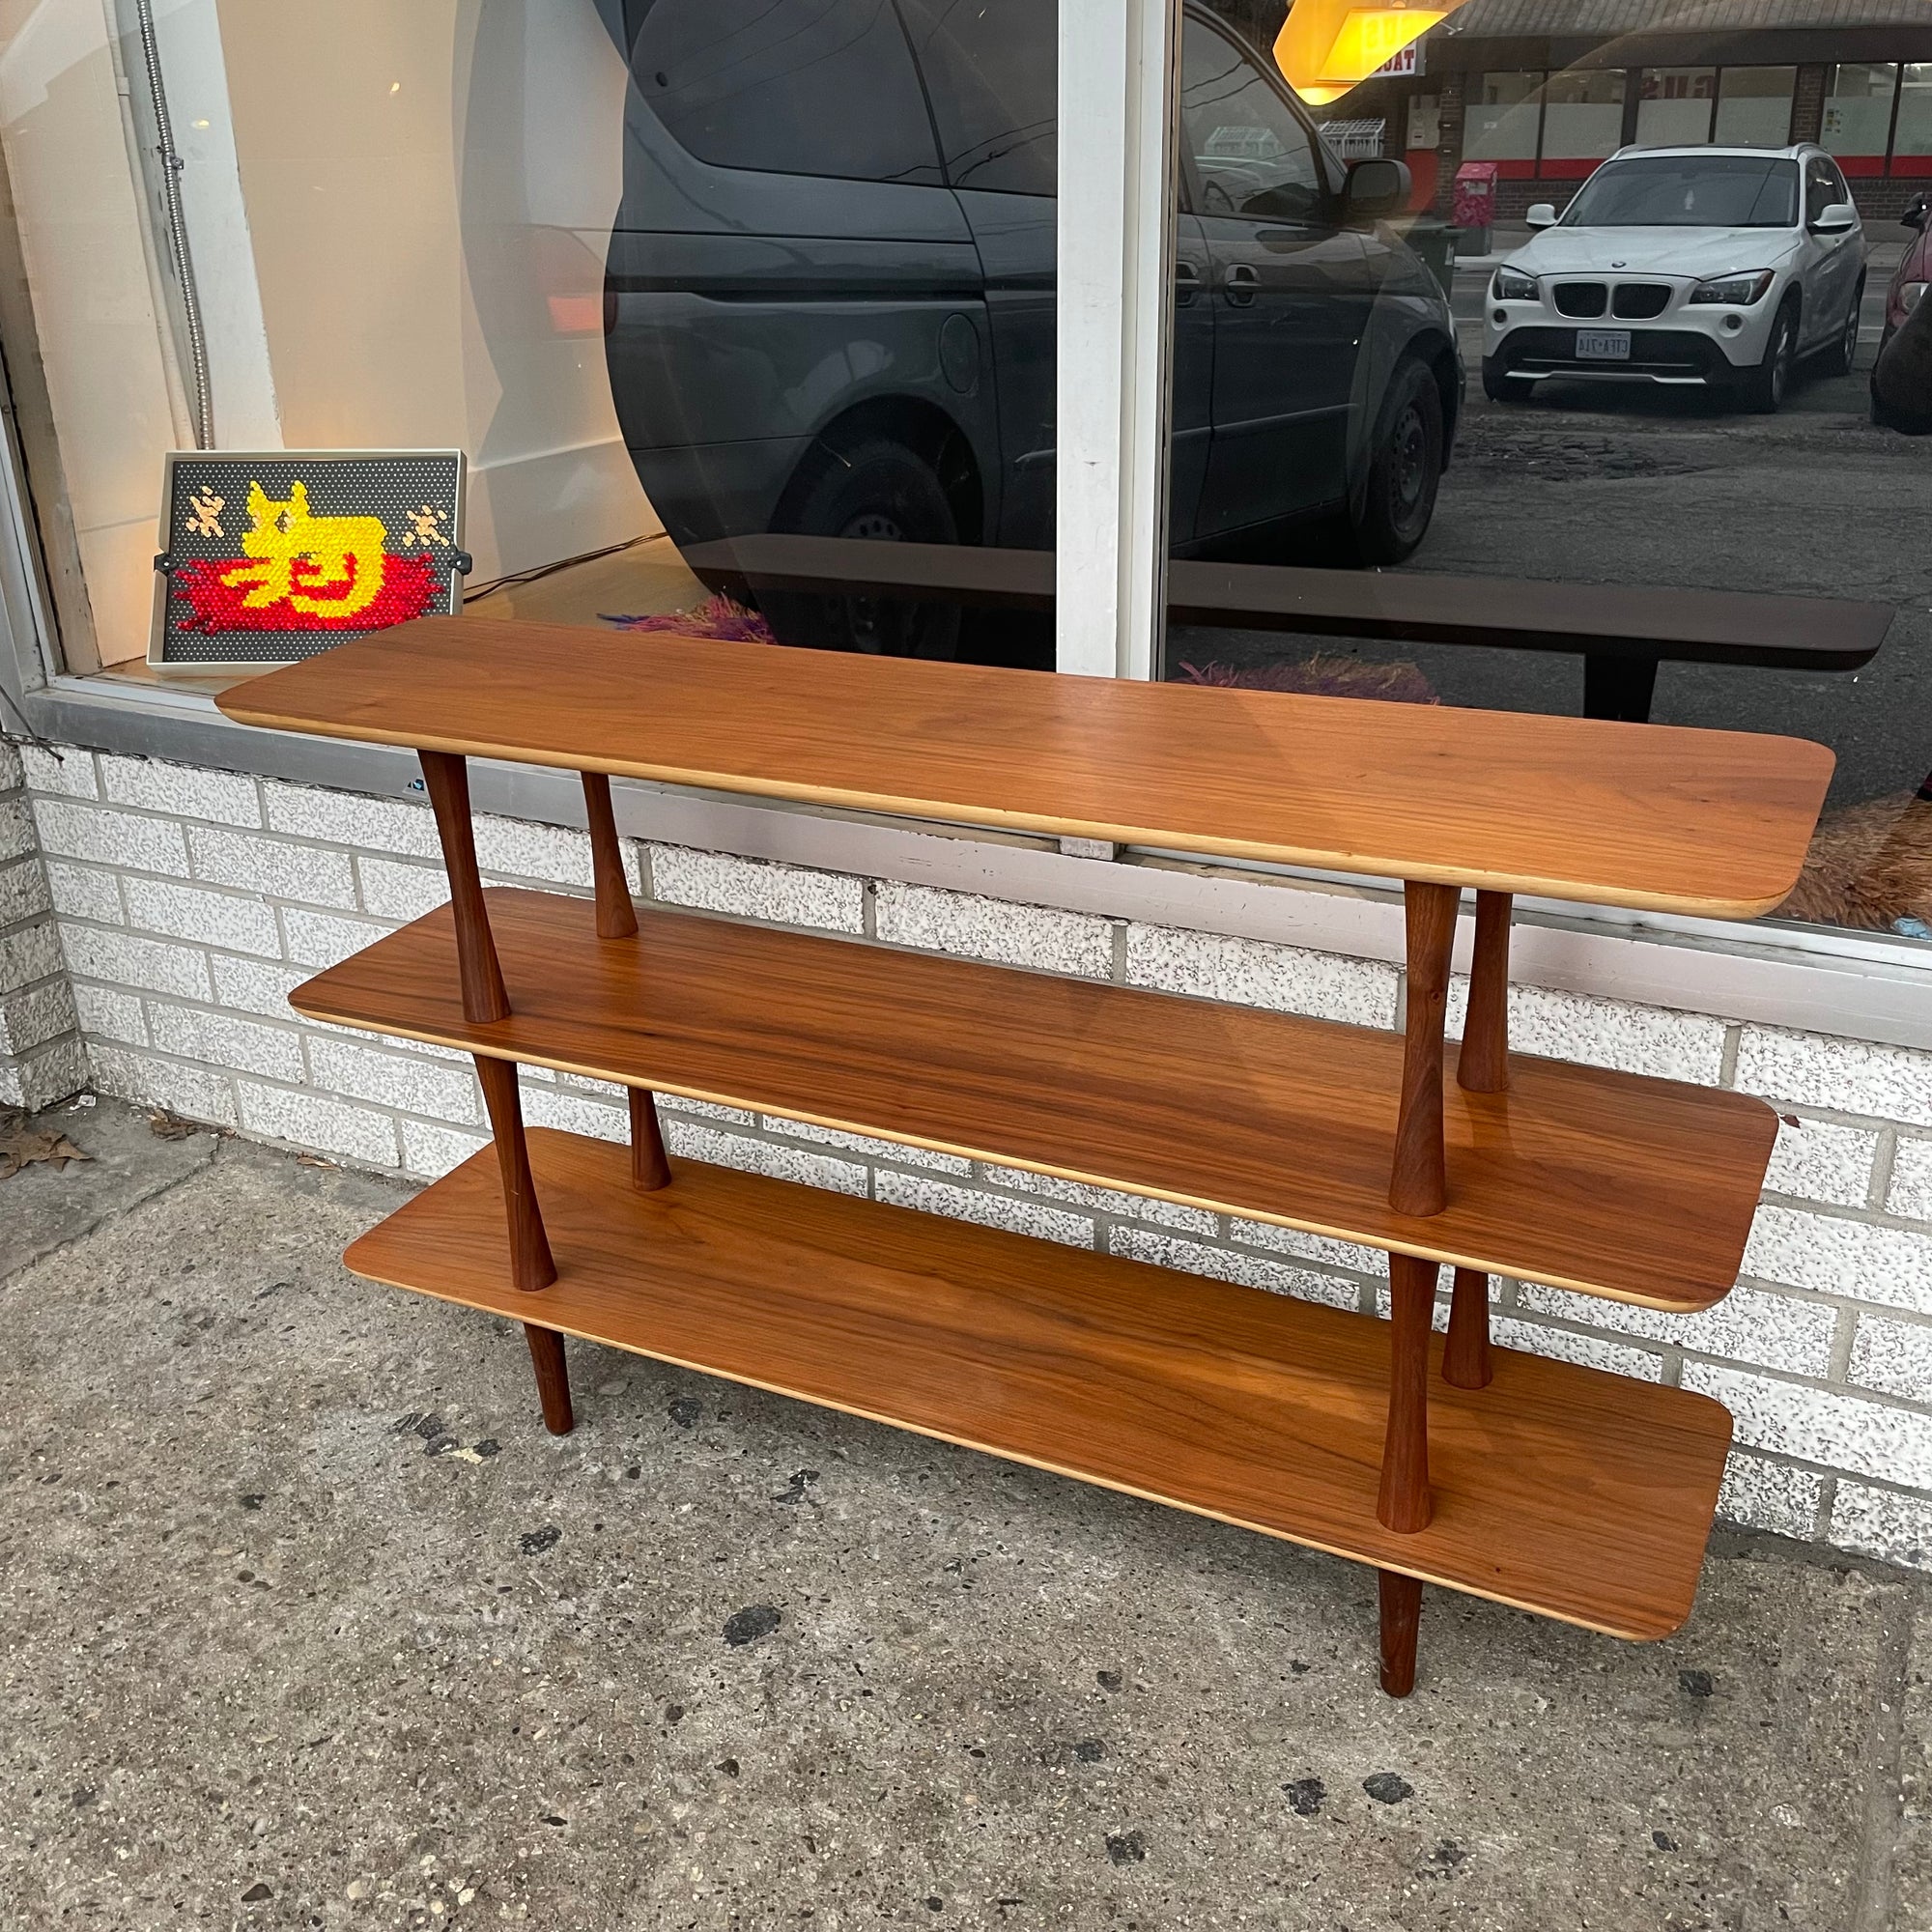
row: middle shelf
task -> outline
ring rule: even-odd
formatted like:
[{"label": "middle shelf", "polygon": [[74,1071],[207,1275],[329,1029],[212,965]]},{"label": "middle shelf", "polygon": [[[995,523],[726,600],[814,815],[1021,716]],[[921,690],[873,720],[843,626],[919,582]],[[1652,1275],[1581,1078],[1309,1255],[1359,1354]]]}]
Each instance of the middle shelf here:
[{"label": "middle shelf", "polygon": [[589,900],[498,889],[484,895],[513,1009],[505,1021],[469,1022],[462,1011],[452,913],[442,907],[298,988],[290,1004],[316,1019],[877,1136],[1666,1310],[1696,1311],[1720,1299],[1734,1284],[1777,1126],[1769,1105],[1736,1094],[1516,1054],[1507,1092],[1479,1095],[1455,1086],[1453,1044],[1444,1084],[1449,1206],[1428,1219],[1395,1213],[1386,1198],[1403,1062],[1400,1034],[639,907],[636,938],[599,940]]}]

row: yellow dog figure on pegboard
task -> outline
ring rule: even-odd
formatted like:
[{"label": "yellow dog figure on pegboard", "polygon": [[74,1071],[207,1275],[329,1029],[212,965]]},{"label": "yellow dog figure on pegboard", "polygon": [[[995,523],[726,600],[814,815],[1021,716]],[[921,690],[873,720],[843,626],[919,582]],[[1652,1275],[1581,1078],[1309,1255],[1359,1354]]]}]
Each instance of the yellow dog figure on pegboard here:
[{"label": "yellow dog figure on pegboard", "polygon": [[[343,618],[366,609],[383,592],[386,526],[375,516],[319,517],[310,514],[305,485],[298,479],[284,502],[269,498],[257,480],[250,483],[247,502],[251,523],[242,539],[242,554],[256,562],[223,572],[224,582],[231,587],[250,586],[241,601],[244,609],[258,609],[286,600],[293,610],[317,616]],[[304,590],[297,588],[297,568],[303,564]]]}]

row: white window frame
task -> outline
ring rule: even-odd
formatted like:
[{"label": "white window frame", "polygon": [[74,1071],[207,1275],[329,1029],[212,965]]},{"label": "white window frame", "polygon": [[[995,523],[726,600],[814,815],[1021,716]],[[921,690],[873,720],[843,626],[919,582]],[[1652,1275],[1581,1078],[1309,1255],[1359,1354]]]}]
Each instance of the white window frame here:
[{"label": "white window frame", "polygon": [[1056,464],[1056,637],[1058,668],[1064,673],[1155,678],[1165,611],[1170,293],[1173,280],[1179,0],[1059,0],[1059,88]]}]

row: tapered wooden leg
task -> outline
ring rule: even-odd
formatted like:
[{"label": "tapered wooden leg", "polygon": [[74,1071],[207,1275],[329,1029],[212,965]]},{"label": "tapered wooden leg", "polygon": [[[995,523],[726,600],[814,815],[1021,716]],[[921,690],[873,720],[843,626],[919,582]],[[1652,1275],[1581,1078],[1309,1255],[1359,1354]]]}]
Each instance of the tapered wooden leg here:
[{"label": "tapered wooden leg", "polygon": [[1391,1697],[1407,1697],[1414,1687],[1422,1580],[1400,1573],[1378,1570],[1380,1686]]},{"label": "tapered wooden leg", "polygon": [[479,1055],[474,1058],[495,1137],[505,1201],[514,1286],[526,1292],[539,1291],[556,1280],[556,1270],[543,1223],[530,1171],[514,1063]]},{"label": "tapered wooden leg", "polygon": [[1406,885],[1406,978],[1403,1083],[1389,1194],[1390,1205],[1400,1213],[1422,1216],[1440,1213],[1447,1201],[1442,1095],[1443,1034],[1451,952],[1459,897],[1456,888],[1408,880]]},{"label": "tapered wooden leg", "polygon": [[1488,1385],[1492,1378],[1488,1274],[1460,1266],[1454,1271],[1451,1313],[1441,1369],[1443,1379],[1452,1385],[1472,1390]]},{"label": "tapered wooden leg", "polygon": [[654,1095],[647,1090],[632,1088],[627,1090],[629,1102],[633,1179],[635,1186],[642,1191],[654,1191],[669,1184],[671,1176],[655,1106]]},{"label": "tapered wooden leg", "polygon": [[505,1019],[511,1011],[487,914],[475,854],[466,764],[462,756],[424,750],[418,753],[430,800],[435,813],[451,890],[464,1015],[473,1023]]},{"label": "tapered wooden leg", "polygon": [[639,928],[618,845],[609,778],[606,774],[586,772],[582,775],[593,862],[597,934],[602,939],[633,937]]},{"label": "tapered wooden leg", "polygon": [[534,1368],[545,1425],[549,1432],[559,1436],[570,1433],[575,1426],[563,1339],[558,1333],[532,1323],[525,1323],[525,1331]]},{"label": "tapered wooden leg", "polygon": [[1436,1263],[1394,1253],[1390,1257],[1392,1313],[1389,1401],[1378,1513],[1380,1521],[1389,1529],[1411,1533],[1427,1526],[1432,1515],[1428,1462],[1427,1428],[1428,1363],[1435,1285],[1440,1271]]},{"label": "tapered wooden leg", "polygon": [[1508,1021],[1507,1009],[1510,935],[1513,902],[1509,894],[1478,891],[1468,1010],[1458,1064],[1459,1084],[1467,1091],[1485,1093],[1502,1092],[1508,1085]]}]

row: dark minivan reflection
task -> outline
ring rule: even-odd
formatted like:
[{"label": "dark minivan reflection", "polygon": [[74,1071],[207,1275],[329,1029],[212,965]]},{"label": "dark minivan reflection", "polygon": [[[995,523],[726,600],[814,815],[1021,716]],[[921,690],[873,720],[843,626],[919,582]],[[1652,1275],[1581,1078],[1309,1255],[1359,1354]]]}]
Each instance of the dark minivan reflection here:
[{"label": "dark minivan reflection", "polygon": [[[1047,549],[1054,539],[1056,11],[1052,0],[648,0],[633,3],[623,198],[610,248],[606,307],[610,372],[618,419],[643,488],[676,542],[767,531]],[[1206,11],[1188,8],[1183,38],[1181,209],[1177,241],[1171,525],[1177,554],[1268,556],[1296,526],[1332,518],[1356,561],[1398,562],[1426,533],[1463,395],[1452,315],[1437,281],[1379,217],[1400,208],[1407,172],[1393,162],[1339,163],[1261,57]],[[952,651],[958,614],[942,607],[765,597],[766,612],[787,641],[926,655]]]}]

